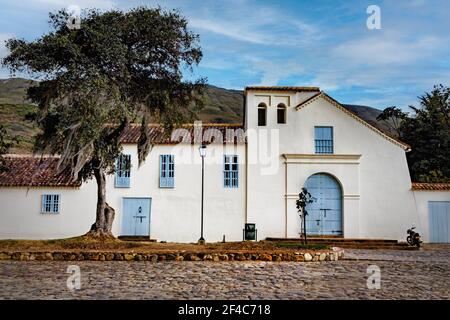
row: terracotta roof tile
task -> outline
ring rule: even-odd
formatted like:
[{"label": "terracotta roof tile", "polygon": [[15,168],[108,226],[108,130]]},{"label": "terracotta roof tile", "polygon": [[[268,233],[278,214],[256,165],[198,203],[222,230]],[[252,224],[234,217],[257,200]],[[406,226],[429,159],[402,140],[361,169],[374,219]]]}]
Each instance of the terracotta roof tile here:
[{"label": "terracotta roof tile", "polygon": [[62,172],[57,174],[57,165],[59,158],[57,157],[46,157],[22,156],[6,156],[5,159],[8,170],[0,173],[0,186],[30,186],[73,187],[78,187],[82,184],[77,181],[73,181],[69,170],[65,170]]},{"label": "terracotta roof tile", "polygon": [[[151,143],[156,144],[177,144],[181,142],[186,143],[198,143],[202,142],[209,143],[231,143],[238,144],[246,142],[246,138],[243,125],[223,124],[202,124],[202,126],[197,128],[191,124],[174,129],[170,135],[164,135],[164,128],[159,125],[155,124],[149,126]],[[138,124],[132,124],[125,129],[120,141],[123,143],[137,143],[140,135],[141,126]],[[201,136],[203,136],[203,142]]]},{"label": "terracotta roof tile", "polygon": [[431,191],[446,191],[446,190],[450,191],[450,183],[421,183],[413,182],[412,185],[412,190]]}]

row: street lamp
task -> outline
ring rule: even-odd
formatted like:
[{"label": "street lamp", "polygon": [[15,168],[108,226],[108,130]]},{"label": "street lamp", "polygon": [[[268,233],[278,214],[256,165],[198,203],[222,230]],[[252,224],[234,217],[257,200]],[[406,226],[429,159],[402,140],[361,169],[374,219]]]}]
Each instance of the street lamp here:
[{"label": "street lamp", "polygon": [[203,144],[199,147],[199,152],[202,159],[202,182],[201,201],[201,236],[199,240],[198,239],[198,244],[205,244],[205,240],[203,236],[203,222],[204,202],[204,159],[206,155],[206,146],[207,145]]}]

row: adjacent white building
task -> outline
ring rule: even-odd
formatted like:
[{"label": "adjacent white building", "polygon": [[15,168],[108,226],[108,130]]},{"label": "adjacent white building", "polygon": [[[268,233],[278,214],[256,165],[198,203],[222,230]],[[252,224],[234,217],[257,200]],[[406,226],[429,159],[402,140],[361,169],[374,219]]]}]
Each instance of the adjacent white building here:
[{"label": "adjacent white building", "polygon": [[[317,88],[305,87],[247,87],[245,91],[245,120],[243,126],[211,124],[200,126],[186,126],[173,132],[170,139],[163,137],[159,126],[152,127],[154,146],[144,164],[138,165],[137,148],[138,126],[130,126],[123,137],[123,154],[118,161],[118,171],[107,178],[107,202],[117,211],[112,232],[118,236],[147,236],[158,241],[195,242],[200,238],[201,208],[201,158],[198,151],[199,144],[206,143],[204,194],[204,237],[208,242],[242,240],[244,223],[255,223],[259,240],[267,237],[298,238],[300,231],[300,219],[295,202],[302,187],[306,187],[315,199],[308,207],[307,228],[309,234],[350,238],[405,239],[407,229],[415,224],[426,242],[450,242],[450,184],[411,184],[405,153],[409,151],[409,146],[390,137],[349,111],[336,101]],[[0,174],[0,239],[45,239],[77,236],[86,233],[95,219],[96,189],[95,180],[82,184],[72,181],[67,173],[55,174],[57,158],[47,157],[42,160],[28,156],[11,156],[8,160],[12,170]]]}]

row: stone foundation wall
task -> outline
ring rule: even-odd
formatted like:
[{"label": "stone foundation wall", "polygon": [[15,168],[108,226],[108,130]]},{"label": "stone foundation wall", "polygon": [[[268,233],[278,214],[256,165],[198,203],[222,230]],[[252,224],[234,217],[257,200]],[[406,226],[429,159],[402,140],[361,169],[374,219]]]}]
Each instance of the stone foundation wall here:
[{"label": "stone foundation wall", "polygon": [[336,248],[331,251],[310,252],[274,253],[245,253],[240,252],[232,253],[209,253],[187,252],[142,253],[128,252],[123,253],[103,252],[0,252],[0,260],[40,261],[46,261],[50,260],[61,261],[80,261],[84,260],[99,261],[149,261],[153,262],[164,261],[213,261],[217,262],[222,261],[288,261],[297,262],[336,261],[343,258],[344,250]]}]

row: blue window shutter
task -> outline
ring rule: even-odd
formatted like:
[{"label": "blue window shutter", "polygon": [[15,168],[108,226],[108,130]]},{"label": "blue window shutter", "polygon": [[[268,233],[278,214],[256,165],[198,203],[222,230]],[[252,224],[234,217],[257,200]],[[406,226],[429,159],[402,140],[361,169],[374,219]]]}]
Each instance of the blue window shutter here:
[{"label": "blue window shutter", "polygon": [[236,155],[225,155],[224,158],[224,187],[227,188],[236,188],[239,186],[238,177],[238,156]]},{"label": "blue window shutter", "polygon": [[228,161],[228,156],[224,155],[224,188],[229,187],[228,180],[229,182],[228,175],[229,164]]},{"label": "blue window shutter", "polygon": [[126,188],[130,187],[131,165],[131,155],[120,154],[118,158],[116,160],[116,166],[115,183],[115,187],[120,188]]},{"label": "blue window shutter", "polygon": [[46,195],[41,195],[41,213],[45,213],[46,212],[45,207],[46,209]]},{"label": "blue window shutter", "polygon": [[167,184],[167,180],[165,175],[166,173],[165,167],[166,165],[165,159],[166,159],[165,155],[160,155],[160,188],[162,188],[166,187]]},{"label": "blue window shutter", "polygon": [[174,155],[160,155],[160,188],[174,188],[174,180],[175,170]]},{"label": "blue window shutter", "polygon": [[234,167],[235,165],[234,174],[234,186],[235,188],[239,187],[239,165],[238,156],[234,156],[233,158],[235,162],[233,165]]},{"label": "blue window shutter", "polygon": [[167,185],[167,187],[173,188],[174,186],[174,155],[168,155],[167,174],[167,176],[166,174],[168,180]]},{"label": "blue window shutter", "polygon": [[331,154],[334,152],[333,143],[333,127],[327,127],[317,126],[313,129],[315,129],[315,153],[318,154]]},{"label": "blue window shutter", "polygon": [[59,213],[60,209],[60,198],[59,194],[55,194],[54,196],[53,194],[52,212],[55,213]]}]

